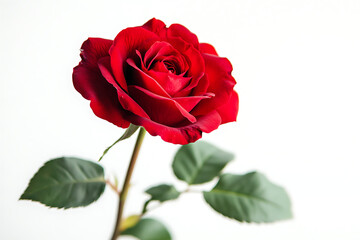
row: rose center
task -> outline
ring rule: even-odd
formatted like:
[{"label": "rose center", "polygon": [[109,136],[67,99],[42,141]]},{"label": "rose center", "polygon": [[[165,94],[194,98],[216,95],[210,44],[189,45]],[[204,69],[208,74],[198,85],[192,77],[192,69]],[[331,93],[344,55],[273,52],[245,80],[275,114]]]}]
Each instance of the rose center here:
[{"label": "rose center", "polygon": [[172,63],[168,61],[163,61],[164,64],[167,70],[171,73],[172,73],[176,74],[177,70],[176,72],[176,68],[173,63]]}]

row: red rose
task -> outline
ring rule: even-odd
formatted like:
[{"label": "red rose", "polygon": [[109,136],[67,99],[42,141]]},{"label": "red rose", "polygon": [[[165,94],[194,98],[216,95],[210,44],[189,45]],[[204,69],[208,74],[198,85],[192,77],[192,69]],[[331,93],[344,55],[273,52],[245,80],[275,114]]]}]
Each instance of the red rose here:
[{"label": "red rose", "polygon": [[91,101],[90,105],[95,115],[125,129],[131,123],[142,126],[153,136],[158,135],[165,141],[178,144],[186,144],[195,141],[202,137],[202,132],[208,133],[216,129],[221,124],[236,120],[238,109],[238,95],[233,89],[236,82],[231,75],[232,69],[231,63],[225,58],[219,57],[212,45],[204,43],[199,43],[196,35],[183,26],[175,23],[167,29],[163,21],[152,19],[140,27],[127,28],[119,33],[114,41],[98,38],[90,38],[84,42],[81,48],[81,62],[73,70],[73,82],[76,89],[85,98]]}]

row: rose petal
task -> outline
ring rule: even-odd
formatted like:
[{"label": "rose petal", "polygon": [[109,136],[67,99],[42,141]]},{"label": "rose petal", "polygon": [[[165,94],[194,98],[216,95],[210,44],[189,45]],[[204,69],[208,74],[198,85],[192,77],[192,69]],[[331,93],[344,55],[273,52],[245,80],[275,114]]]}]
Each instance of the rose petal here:
[{"label": "rose petal", "polygon": [[218,56],[218,55],[214,47],[211,45],[207,43],[201,43],[200,42],[199,47],[201,53],[205,53],[214,55]]},{"label": "rose petal", "polygon": [[[168,61],[166,62],[173,63],[175,67],[176,65],[177,71],[178,69],[177,74],[181,74],[186,72],[188,69],[188,65],[184,56],[169,43],[168,42],[158,41],[159,42],[155,42],[145,54],[144,59],[144,66],[145,66],[147,70],[154,69],[154,65],[156,65],[156,63],[162,63],[163,65],[163,61]],[[167,68],[165,68],[163,72],[168,72]]]},{"label": "rose petal", "polygon": [[145,89],[138,86],[129,86],[129,93],[139,105],[143,108],[153,121],[167,125],[171,126],[180,122],[184,120],[184,118],[191,122],[195,122],[196,118],[184,109],[180,104],[173,100],[153,93]]},{"label": "rose petal", "polygon": [[202,132],[208,133],[218,128],[221,123],[221,117],[216,111],[212,111],[206,115],[199,117],[196,122],[188,125],[176,127],[172,127],[161,124],[148,119],[132,115],[127,115],[128,118],[133,124],[143,126],[153,137],[158,135],[165,141],[171,143],[184,145],[190,143],[194,142],[202,137]]},{"label": "rose petal", "polygon": [[190,91],[195,87],[196,87],[199,81],[204,75],[205,69],[205,65],[204,60],[200,52],[192,45],[187,43],[181,39],[177,37],[170,37],[172,38],[168,38],[169,43],[183,55],[186,59],[188,66],[189,64],[189,69],[187,72],[186,76],[188,77],[192,77],[191,82],[183,89],[174,95],[174,97],[180,97],[189,95]]},{"label": "rose petal", "polygon": [[153,78],[143,71],[137,67],[134,61],[134,60],[129,58],[128,60],[127,58],[127,62],[134,70],[132,77],[134,80],[134,84],[135,84],[146,89],[150,90],[150,91],[162,96],[170,97],[170,96],[158,82]]},{"label": "rose petal", "polygon": [[181,97],[173,98],[173,100],[174,100],[180,104],[186,111],[191,112],[191,111],[200,101],[204,99],[213,97],[215,95],[210,94],[206,94],[206,95],[199,96]]},{"label": "rose petal", "polygon": [[231,64],[228,59],[219,57],[214,55],[207,54],[203,54],[205,62],[206,70],[206,75],[209,81],[209,86],[207,92],[215,93],[215,97],[201,101],[192,112],[195,116],[205,114],[227,103],[233,90],[233,88],[236,83],[235,79],[231,75],[232,68]]},{"label": "rose petal", "polygon": [[110,71],[111,67],[110,66],[110,59],[109,57],[105,57],[100,59],[99,59],[98,63],[100,71],[107,81],[116,89],[118,97],[118,101],[124,109],[129,111],[137,115],[147,118],[149,118],[149,117],[145,111],[118,85]]},{"label": "rose petal", "polygon": [[179,24],[172,24],[167,30],[167,36],[170,37],[178,37],[182,38],[185,42],[187,42],[191,44],[197,49],[199,49],[199,42],[197,36],[190,31],[185,27]]},{"label": "rose petal", "polygon": [[97,67],[97,60],[102,57],[110,55],[109,54],[109,50],[113,42],[114,41],[106,39],[98,38],[89,38],[82,44],[81,49],[81,51],[80,55],[82,59],[82,64],[86,63],[90,67]]},{"label": "rose petal", "polygon": [[152,70],[156,72],[162,72],[167,73],[169,71],[165,65],[164,62],[160,61],[155,63],[154,63],[151,69]]},{"label": "rose petal", "polygon": [[184,88],[189,82],[191,79],[191,77],[184,77],[170,73],[158,72],[151,70],[146,73],[149,75],[159,83],[167,93],[171,96],[176,96],[180,90]]},{"label": "rose petal", "polygon": [[133,58],[136,54],[136,49],[141,53],[146,51],[155,41],[159,40],[159,37],[153,32],[149,31],[142,27],[135,27],[133,28],[128,28],[121,31],[116,37],[112,46],[111,47],[109,52],[111,57],[111,68],[116,80],[123,89],[127,92],[127,82],[124,73],[125,72],[124,65],[127,58]]},{"label": "rose petal", "polygon": [[224,124],[224,123],[236,121],[237,115],[238,114],[239,102],[238,94],[234,91],[233,91],[228,102],[224,105],[217,109],[217,111],[220,115],[222,119],[222,123],[220,124]]},{"label": "rose petal", "polygon": [[82,44],[81,49],[82,51],[80,55],[82,59],[78,66],[73,69],[73,83],[76,90],[86,99],[90,100],[90,106],[95,115],[112,123],[120,127],[127,128],[130,123],[124,119],[124,110],[117,100],[116,90],[107,82],[101,74],[97,66],[98,59],[109,55],[108,51],[113,41],[99,38],[89,38]]},{"label": "rose petal", "polygon": [[151,66],[154,60],[159,56],[166,56],[170,55],[179,54],[169,43],[162,41],[156,41],[145,54],[144,59],[144,64],[147,69],[149,69]]},{"label": "rose petal", "polygon": [[[192,89],[191,93],[189,95],[193,96],[197,96],[202,95],[206,93],[209,86],[209,81],[206,75],[204,75],[199,81],[196,87]],[[211,94],[213,94],[212,92]]]},{"label": "rose petal", "polygon": [[101,75],[98,69],[90,68],[83,64],[74,68],[73,75],[73,83],[76,90],[86,99],[90,100],[90,106],[93,111],[95,115],[112,123],[120,127],[125,128],[129,127],[129,122],[123,118],[125,114],[123,109],[119,103],[117,99],[116,91]]},{"label": "rose petal", "polygon": [[166,25],[160,20],[153,18],[152,18],[142,26],[144,28],[149,31],[153,32],[159,36],[165,36],[166,32]]}]

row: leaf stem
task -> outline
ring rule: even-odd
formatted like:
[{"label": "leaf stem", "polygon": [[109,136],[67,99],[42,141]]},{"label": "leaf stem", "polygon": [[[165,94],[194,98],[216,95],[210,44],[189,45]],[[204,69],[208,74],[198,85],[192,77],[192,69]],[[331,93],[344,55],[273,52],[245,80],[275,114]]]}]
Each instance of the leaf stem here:
[{"label": "leaf stem", "polygon": [[[144,204],[140,215],[138,215],[142,217],[149,212],[154,210],[162,206],[164,202],[159,202],[158,205],[154,206],[155,207],[149,208],[148,206],[152,199],[148,199]],[[188,186],[185,190],[181,191],[180,194],[189,193],[195,193],[197,194],[202,193],[205,191],[199,190],[195,190],[190,188],[190,186]],[[173,199],[176,200],[178,199]]]},{"label": "leaf stem", "polygon": [[197,190],[189,188],[185,189],[184,191],[180,192],[181,194],[186,193],[201,193],[204,191],[202,190]]},{"label": "leaf stem", "polygon": [[120,195],[120,192],[117,188],[110,180],[106,180],[106,184],[108,184],[110,188],[114,191],[119,195]]},{"label": "leaf stem", "polygon": [[154,210],[162,206],[163,204],[163,202],[159,202],[158,205],[155,206],[151,208],[147,208],[147,206],[145,207],[144,205],[144,208],[141,214],[140,213],[140,217],[142,217],[149,212]]},{"label": "leaf stem", "polygon": [[136,161],[146,132],[144,128],[141,127],[141,128],[138,135],[130,161],[127,171],[122,190],[119,196],[119,201],[117,217],[116,222],[111,240],[115,240],[119,237],[121,233],[120,232],[122,216],[128,191],[130,184],[131,177],[133,172]]}]

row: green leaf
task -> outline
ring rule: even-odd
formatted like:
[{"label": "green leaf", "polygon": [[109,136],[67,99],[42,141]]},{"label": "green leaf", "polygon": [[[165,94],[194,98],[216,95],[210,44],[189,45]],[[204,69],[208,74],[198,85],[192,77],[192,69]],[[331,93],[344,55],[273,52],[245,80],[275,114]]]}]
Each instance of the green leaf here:
[{"label": "green leaf", "polygon": [[73,207],[86,206],[97,200],[103,192],[105,187],[104,171],[101,166],[93,162],[71,157],[63,157],[61,158],[54,159],[45,163],[32,178],[27,188],[20,198],[40,202],[50,207],[63,208],[67,209]]},{"label": "green leaf", "polygon": [[233,159],[234,155],[228,152],[222,150],[218,148],[213,145],[203,141],[198,141],[198,142],[185,145],[180,148],[176,154],[172,165],[174,173],[178,179],[182,180],[186,182],[190,185],[193,184],[199,184],[207,182],[218,176],[227,163]]},{"label": "green leaf", "polygon": [[150,202],[153,201],[160,201],[161,203],[166,201],[173,200],[177,199],[180,195],[181,193],[178,191],[176,189],[173,185],[163,184],[162,184],[150,188],[145,191],[147,193],[151,196],[151,198],[145,202],[143,207],[142,214],[144,214],[146,213],[148,209],[147,208]]},{"label": "green leaf", "polygon": [[204,192],[203,194],[206,202],[216,211],[228,217],[240,221],[261,223],[262,222],[272,222],[287,219],[292,217],[290,200],[288,195],[283,188],[270,182],[264,175],[256,172],[252,172],[244,175],[225,174],[221,176],[216,186],[209,192]]},{"label": "green leaf", "polygon": [[161,202],[167,201],[169,200],[173,200],[178,198],[180,194],[173,185],[162,184],[157,186],[152,187],[145,191],[150,195],[151,195],[151,200],[157,200]]},{"label": "green leaf", "polygon": [[102,159],[107,153],[111,148],[119,142],[131,137],[137,130],[139,127],[139,126],[131,124],[129,126],[121,137],[112,144],[112,145],[105,149],[102,155],[99,159],[98,161],[101,161]]},{"label": "green leaf", "polygon": [[120,234],[125,235],[130,235],[135,237],[139,239],[140,240],[170,240],[172,239],[170,234],[166,227],[160,222],[157,220],[149,218],[142,218],[136,225],[132,227],[127,229]]}]

